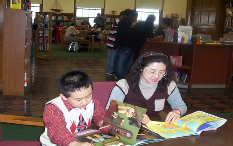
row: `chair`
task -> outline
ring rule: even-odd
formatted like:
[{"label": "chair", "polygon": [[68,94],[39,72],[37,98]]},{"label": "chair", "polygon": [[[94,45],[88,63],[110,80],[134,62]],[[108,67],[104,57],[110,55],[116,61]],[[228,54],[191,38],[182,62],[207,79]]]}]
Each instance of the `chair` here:
[{"label": "chair", "polygon": [[101,36],[102,36],[100,41],[95,41],[94,38],[96,36],[92,35],[91,44],[91,51],[93,52],[94,47],[95,45],[99,45],[100,49],[103,50],[105,42],[104,43],[105,39],[106,30],[102,30],[101,32]]},{"label": "chair", "polygon": [[110,81],[112,82],[93,82],[93,98],[99,101],[100,105],[105,108],[105,107],[107,103],[111,92],[116,83],[115,81]]},{"label": "chair", "polygon": [[90,49],[91,43],[90,45],[91,41],[90,43],[91,33],[92,32],[84,30],[80,30],[78,34],[75,38],[78,38],[79,39],[78,43],[79,45],[79,49],[88,47],[88,52]]},{"label": "chair", "polygon": [[66,29],[59,29],[61,42],[60,45],[59,49],[62,49],[67,48],[65,47],[69,45],[66,43],[70,43],[74,41],[72,40],[65,40],[65,37]]}]

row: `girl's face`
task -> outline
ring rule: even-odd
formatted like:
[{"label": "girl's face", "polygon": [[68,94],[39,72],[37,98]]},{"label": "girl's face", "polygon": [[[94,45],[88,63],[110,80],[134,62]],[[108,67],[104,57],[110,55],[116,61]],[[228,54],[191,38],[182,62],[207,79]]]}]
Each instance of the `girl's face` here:
[{"label": "girl's face", "polygon": [[153,62],[155,63],[151,63],[142,70],[141,79],[142,79],[147,82],[153,84],[158,83],[166,74],[166,65],[163,63]]}]

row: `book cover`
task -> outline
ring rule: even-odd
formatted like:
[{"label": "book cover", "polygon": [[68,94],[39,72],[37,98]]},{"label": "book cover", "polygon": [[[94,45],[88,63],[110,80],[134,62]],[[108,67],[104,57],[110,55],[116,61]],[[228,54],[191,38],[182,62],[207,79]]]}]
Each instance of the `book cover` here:
[{"label": "book cover", "polygon": [[179,26],[178,31],[178,43],[187,43],[191,44],[192,30],[194,29],[190,26]]},{"label": "book cover", "polygon": [[182,74],[180,78],[180,82],[185,82],[187,78],[187,74],[183,73]]},{"label": "book cover", "polygon": [[147,124],[144,127],[153,132],[165,138],[173,138],[187,136],[195,135],[199,135],[202,131],[215,130],[224,124],[227,120],[223,118],[218,117],[214,115],[206,113],[202,111],[197,111],[193,113],[185,116],[181,118],[176,122],[172,123],[168,123],[162,122],[152,121]]},{"label": "book cover", "polygon": [[131,144],[129,145],[135,144],[136,139],[140,128],[141,126],[141,122],[143,119],[142,115],[145,113],[146,113],[147,109],[139,107],[129,104],[124,103],[119,101],[113,100],[111,100],[110,106],[108,110],[104,119],[103,125],[99,128],[102,132],[107,134],[108,133],[118,136],[121,141],[127,144]]},{"label": "book cover", "polygon": [[21,9],[21,0],[11,0],[10,4],[10,8],[15,9]]},{"label": "book cover", "polygon": [[179,82],[180,80],[180,72],[175,72],[176,82]]},{"label": "book cover", "polygon": [[170,56],[171,61],[174,66],[182,66],[182,56]]},{"label": "book cover", "polygon": [[[139,134],[139,130],[141,126],[141,122],[143,119],[142,114],[146,113],[147,109],[139,107],[129,104],[114,100],[111,100],[110,106],[107,112],[102,125],[99,129],[89,129],[76,133],[75,134],[76,139],[82,142],[88,142],[94,144],[95,146],[99,146],[122,145],[141,145],[136,143],[142,143],[142,141],[145,143],[149,143],[163,140],[163,138],[157,135],[152,138],[152,136],[148,137],[143,137],[143,132]],[[140,136],[136,142],[136,140],[138,135],[141,135]],[[142,140],[145,139],[144,141]]]}]

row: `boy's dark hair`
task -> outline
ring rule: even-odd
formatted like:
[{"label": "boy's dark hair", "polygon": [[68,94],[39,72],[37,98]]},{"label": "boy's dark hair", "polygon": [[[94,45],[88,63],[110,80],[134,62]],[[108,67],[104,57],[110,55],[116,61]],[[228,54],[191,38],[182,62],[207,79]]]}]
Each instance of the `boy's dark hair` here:
[{"label": "boy's dark hair", "polygon": [[164,91],[165,89],[170,83],[174,75],[173,73],[172,66],[173,66],[169,57],[169,56],[162,52],[157,50],[152,50],[154,51],[148,51],[139,56],[137,60],[136,60],[134,64],[131,68],[129,72],[126,77],[129,78],[130,82],[133,83],[133,91],[135,92],[139,92],[135,90],[137,85],[138,87],[141,73],[143,69],[151,63],[157,62],[158,63],[164,63],[166,66],[166,74],[158,83],[157,90],[160,92]]},{"label": "boy's dark hair", "polygon": [[60,93],[64,95],[67,99],[70,95],[70,92],[80,91],[83,88],[88,88],[91,84],[92,90],[93,88],[93,84],[91,79],[84,71],[80,70],[75,70],[68,72],[62,75],[59,80],[58,85],[59,85],[59,89]]},{"label": "boy's dark hair", "polygon": [[148,16],[146,20],[147,21],[155,21],[156,18],[155,15],[151,14],[149,15]]},{"label": "boy's dark hair", "polygon": [[75,23],[71,23],[71,26],[75,26]]}]

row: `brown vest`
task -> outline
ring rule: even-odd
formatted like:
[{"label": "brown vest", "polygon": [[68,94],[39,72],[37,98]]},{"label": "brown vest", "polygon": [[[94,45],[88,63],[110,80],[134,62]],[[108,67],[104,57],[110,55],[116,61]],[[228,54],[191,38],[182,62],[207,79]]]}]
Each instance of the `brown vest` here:
[{"label": "brown vest", "polygon": [[140,90],[139,85],[136,88],[135,92],[133,92],[133,85],[127,78],[126,80],[129,86],[128,94],[125,97],[124,102],[127,103],[147,109],[147,115],[156,115],[161,111],[154,111],[155,107],[155,103],[154,105],[155,100],[160,99],[165,99],[164,105],[167,100],[168,96],[169,96],[167,92],[167,87],[164,92],[159,92],[157,89],[152,96],[147,100],[144,98]]}]

